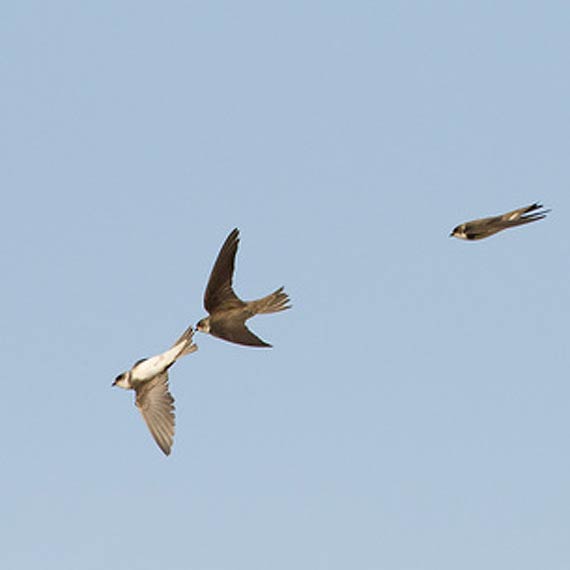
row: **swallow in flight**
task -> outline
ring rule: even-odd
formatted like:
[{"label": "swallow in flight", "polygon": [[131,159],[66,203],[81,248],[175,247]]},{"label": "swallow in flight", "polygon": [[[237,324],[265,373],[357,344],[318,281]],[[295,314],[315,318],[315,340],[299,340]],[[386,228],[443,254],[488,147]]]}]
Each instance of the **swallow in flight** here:
[{"label": "swallow in flight", "polygon": [[204,306],[209,315],[198,322],[196,326],[197,330],[237,344],[256,347],[271,347],[271,345],[262,340],[247,328],[246,321],[257,314],[264,314],[282,311],[290,308],[288,296],[281,287],[272,293],[260,299],[251,301],[243,301],[235,293],[232,286],[235,258],[239,242],[239,231],[236,227],[229,235],[225,241],[219,253],[211,273],[204,296]]},{"label": "swallow in flight", "polygon": [[449,236],[467,240],[477,240],[486,238],[496,233],[506,229],[543,219],[550,210],[544,210],[542,205],[538,203],[511,211],[504,214],[470,221],[461,224],[454,228]]},{"label": "swallow in flight", "polygon": [[137,361],[130,370],[117,376],[112,385],[126,389],[131,389],[135,391],[135,404],[139,409],[153,437],[160,448],[166,455],[170,454],[175,430],[174,399],[169,391],[168,380],[168,369],[182,356],[195,352],[198,348],[193,342],[194,330],[190,326],[174,344],[171,348],[162,353],[155,356]]}]

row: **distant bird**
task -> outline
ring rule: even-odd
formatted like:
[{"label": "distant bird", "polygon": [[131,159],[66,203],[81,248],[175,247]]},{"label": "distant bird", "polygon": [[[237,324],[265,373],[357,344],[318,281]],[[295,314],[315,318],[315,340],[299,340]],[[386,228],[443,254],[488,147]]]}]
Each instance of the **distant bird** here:
[{"label": "distant bird", "polygon": [[466,222],[454,228],[449,237],[454,237],[467,240],[479,240],[490,236],[502,230],[525,224],[543,219],[550,210],[539,210],[544,207],[538,203],[511,211],[501,215],[478,219]]},{"label": "distant bird", "polygon": [[169,391],[168,382],[168,370],[180,357],[195,352],[198,348],[193,342],[194,330],[190,326],[174,344],[171,348],[161,354],[137,361],[130,370],[117,376],[112,385],[127,389],[134,389],[136,395],[135,404],[139,409],[153,437],[160,448],[166,455],[170,454],[173,441],[175,421],[174,408],[174,399]]},{"label": "distant bird", "polygon": [[259,347],[271,347],[271,345],[263,341],[248,329],[245,322],[256,314],[279,312],[290,308],[288,295],[284,291],[282,287],[263,298],[252,301],[242,301],[235,293],[232,286],[235,258],[239,242],[239,231],[236,227],[228,236],[219,253],[209,279],[204,297],[204,306],[209,315],[198,322],[196,326],[197,330],[237,344]]}]

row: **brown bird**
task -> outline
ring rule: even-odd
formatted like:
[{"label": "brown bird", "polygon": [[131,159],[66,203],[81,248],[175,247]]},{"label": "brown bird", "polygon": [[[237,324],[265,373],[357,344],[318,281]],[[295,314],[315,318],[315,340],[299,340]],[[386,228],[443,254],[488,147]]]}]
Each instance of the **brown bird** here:
[{"label": "brown bird", "polygon": [[164,352],[150,358],[137,361],[129,371],[123,373],[116,377],[113,386],[134,390],[136,395],[135,404],[139,409],[153,437],[160,448],[166,455],[170,454],[175,430],[174,399],[169,391],[168,382],[168,369],[181,357],[196,351],[198,347],[193,342],[193,330],[190,326],[174,344],[171,348]]},{"label": "brown bird", "polygon": [[490,236],[502,230],[525,224],[543,219],[550,210],[537,211],[544,207],[538,203],[511,211],[501,215],[478,219],[466,222],[454,228],[449,237],[454,237],[467,240],[479,240]]},{"label": "brown bird", "polygon": [[271,347],[271,345],[263,341],[247,328],[245,322],[256,314],[271,313],[282,311],[290,308],[288,296],[281,287],[274,292],[260,299],[252,301],[242,301],[235,293],[232,286],[235,258],[239,242],[239,231],[236,227],[228,236],[219,253],[211,273],[204,296],[204,306],[209,315],[198,322],[196,326],[197,330],[236,344],[258,347]]}]

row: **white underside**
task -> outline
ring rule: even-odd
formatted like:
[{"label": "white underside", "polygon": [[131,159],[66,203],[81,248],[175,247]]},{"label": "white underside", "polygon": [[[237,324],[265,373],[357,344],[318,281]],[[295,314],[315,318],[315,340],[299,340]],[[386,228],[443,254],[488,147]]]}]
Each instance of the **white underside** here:
[{"label": "white underside", "polygon": [[181,343],[176,345],[165,352],[158,355],[154,356],[139,364],[131,371],[135,380],[144,381],[152,378],[163,371],[176,360],[176,358],[183,348],[184,342]]}]

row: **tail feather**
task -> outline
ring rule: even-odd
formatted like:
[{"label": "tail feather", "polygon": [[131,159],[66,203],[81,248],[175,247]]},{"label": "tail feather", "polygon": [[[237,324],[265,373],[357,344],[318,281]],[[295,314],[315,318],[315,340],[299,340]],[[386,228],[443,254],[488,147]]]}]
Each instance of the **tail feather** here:
[{"label": "tail feather", "polygon": [[[518,215],[508,218],[509,226],[515,226],[524,224],[543,219],[551,210],[549,209],[544,209],[543,205],[539,203],[535,203],[527,207],[518,210]],[[517,214],[517,211],[513,212]]]},{"label": "tail feather", "polygon": [[196,351],[199,347],[193,343],[194,330],[192,326],[189,326],[173,345],[174,346],[185,343],[184,347],[179,354],[178,358]]},{"label": "tail feather", "polygon": [[514,227],[519,225],[523,225],[528,223],[540,220],[546,217],[546,213],[536,213],[513,220],[509,220],[508,227]]},{"label": "tail feather", "polygon": [[267,314],[282,311],[292,307],[288,304],[290,300],[283,287],[281,287],[269,295],[253,302],[253,308],[256,314]]},{"label": "tail feather", "polygon": [[198,346],[197,345],[190,342],[182,351],[179,355],[179,358],[186,355],[190,354],[198,350]]},{"label": "tail feather", "polygon": [[[545,207],[540,203],[536,202],[528,206],[524,207],[508,212],[501,217],[507,221],[513,221],[521,219],[529,219],[534,218],[540,216],[545,216],[551,210],[547,209],[542,209]],[[541,209],[543,211],[536,211]]]},{"label": "tail feather", "polygon": [[543,208],[543,205],[537,202],[536,202],[523,209],[523,214],[525,214],[534,211],[538,209]]},{"label": "tail feather", "polygon": [[545,217],[551,210],[549,209],[545,209],[541,203],[534,203],[526,208],[523,213],[523,218],[531,219],[541,219]]}]

